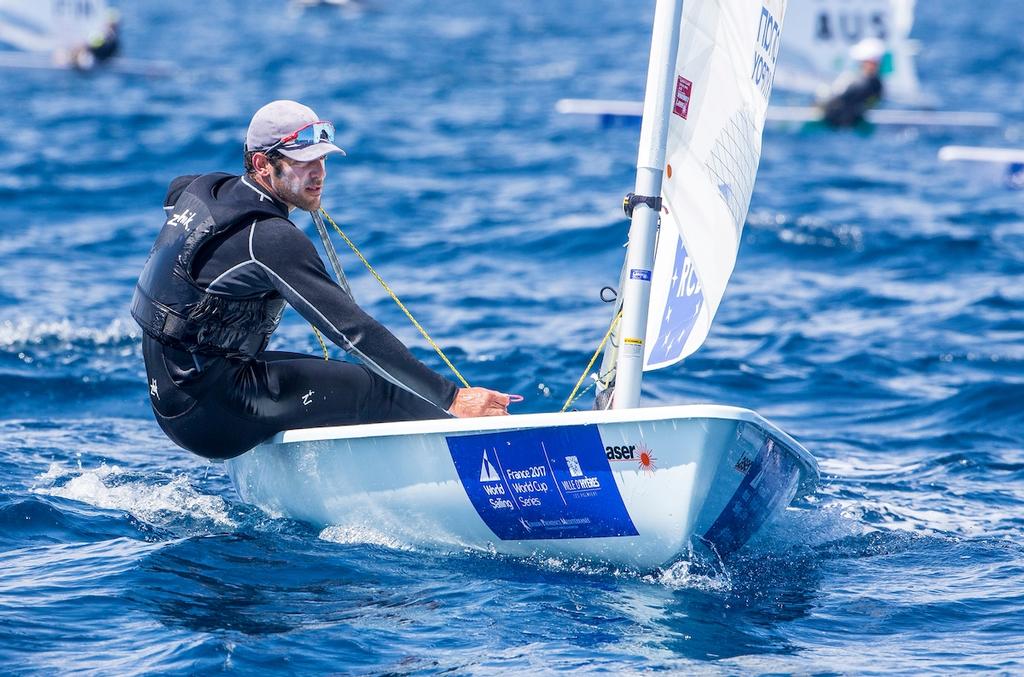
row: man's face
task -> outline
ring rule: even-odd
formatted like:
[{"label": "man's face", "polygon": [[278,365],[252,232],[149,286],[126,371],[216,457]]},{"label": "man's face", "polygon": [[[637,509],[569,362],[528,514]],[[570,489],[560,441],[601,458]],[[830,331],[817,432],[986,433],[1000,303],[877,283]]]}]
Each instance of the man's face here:
[{"label": "man's face", "polygon": [[323,158],[306,162],[300,162],[284,158],[275,161],[269,178],[271,186],[278,198],[289,205],[304,211],[316,211],[320,208],[322,188],[326,173],[325,162]]}]

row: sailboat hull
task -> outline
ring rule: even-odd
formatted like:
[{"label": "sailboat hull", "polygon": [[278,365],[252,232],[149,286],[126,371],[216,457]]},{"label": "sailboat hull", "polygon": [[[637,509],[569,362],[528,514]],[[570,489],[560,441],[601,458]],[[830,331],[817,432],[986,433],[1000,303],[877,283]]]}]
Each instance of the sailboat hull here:
[{"label": "sailboat hull", "polygon": [[687,555],[692,546],[706,547],[724,558],[736,551],[774,514],[784,509],[797,494],[810,492],[819,477],[814,460],[801,445],[752,411],[729,407],[700,405],[644,409],[411,422],[286,431],[226,464],[240,498],[273,514],[304,520],[320,526],[336,526],[370,538],[377,536],[431,550],[482,549],[517,556],[542,556],[594,560],[644,569],[660,566]]}]

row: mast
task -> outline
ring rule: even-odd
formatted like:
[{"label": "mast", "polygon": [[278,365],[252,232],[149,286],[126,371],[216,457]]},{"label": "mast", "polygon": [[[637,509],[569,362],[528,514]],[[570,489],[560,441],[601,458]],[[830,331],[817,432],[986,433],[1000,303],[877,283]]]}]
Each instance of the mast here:
[{"label": "mast", "polygon": [[651,280],[660,208],[662,182],[680,28],[683,0],[657,0],[638,154],[635,194],[628,202],[633,205],[622,291],[623,317],[618,331],[619,343],[613,404],[614,409],[635,408],[639,405]]}]

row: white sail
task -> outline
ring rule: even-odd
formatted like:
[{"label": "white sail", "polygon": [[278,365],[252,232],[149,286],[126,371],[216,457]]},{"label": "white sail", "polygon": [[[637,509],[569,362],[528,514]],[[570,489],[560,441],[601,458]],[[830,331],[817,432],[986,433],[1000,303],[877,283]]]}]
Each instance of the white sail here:
[{"label": "white sail", "polygon": [[922,96],[913,58],[916,50],[915,43],[908,38],[913,24],[915,0],[791,0],[787,15],[786,45],[782,52],[776,85],[781,89],[805,92],[815,92],[830,85],[839,75],[857,68],[849,56],[851,47],[865,38],[878,38],[886,44],[887,50],[881,69],[887,98],[905,102],[920,102]]},{"label": "white sail", "polygon": [[46,51],[69,50],[85,45],[95,36],[102,34],[107,17],[107,6],[105,0],[0,0],[0,42],[25,51]]},{"label": "white sail", "polygon": [[665,172],[662,187],[663,206],[647,322],[644,369],[655,369],[674,364],[699,348],[705,340],[733,269],[760,158],[761,138],[779,50],[786,0],[685,1],[675,69],[675,93],[669,125]]}]

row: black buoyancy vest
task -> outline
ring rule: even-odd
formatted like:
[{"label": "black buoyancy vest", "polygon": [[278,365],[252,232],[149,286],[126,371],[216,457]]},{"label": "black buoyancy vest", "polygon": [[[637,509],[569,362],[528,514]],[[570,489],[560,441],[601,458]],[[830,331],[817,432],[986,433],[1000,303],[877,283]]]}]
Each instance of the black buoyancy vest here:
[{"label": "black buoyancy vest", "polygon": [[194,258],[205,243],[239,224],[282,215],[274,206],[256,199],[242,203],[218,202],[215,191],[226,181],[235,177],[228,174],[216,173],[201,176],[192,181],[176,200],[151,252],[136,286],[131,309],[132,316],[147,334],[163,344],[196,353],[207,354],[252,356],[263,350],[279,322],[286,301],[278,296],[269,294],[239,299],[209,293],[196,282],[192,270]]}]

